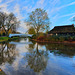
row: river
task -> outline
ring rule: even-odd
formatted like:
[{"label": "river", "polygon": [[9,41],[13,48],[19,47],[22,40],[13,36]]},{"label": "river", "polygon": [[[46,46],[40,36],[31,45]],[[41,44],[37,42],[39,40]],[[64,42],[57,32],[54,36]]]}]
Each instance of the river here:
[{"label": "river", "polygon": [[8,75],[75,75],[75,45],[73,44],[58,44],[42,43],[38,43],[31,41],[29,41],[29,40],[25,38],[20,38],[22,39],[17,39],[17,40],[8,42],[0,43],[0,67],[5,74]]}]

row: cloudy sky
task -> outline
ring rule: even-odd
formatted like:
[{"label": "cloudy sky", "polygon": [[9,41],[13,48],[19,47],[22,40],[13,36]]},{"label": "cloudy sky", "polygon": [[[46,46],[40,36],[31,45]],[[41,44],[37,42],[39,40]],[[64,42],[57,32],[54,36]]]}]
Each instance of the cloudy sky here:
[{"label": "cloudy sky", "polygon": [[24,22],[25,19],[27,18],[28,14],[29,13],[37,8],[41,8],[47,11],[49,17],[51,22],[51,27],[50,25],[51,29],[55,26],[65,25],[70,24],[71,24],[75,23],[70,20],[75,16],[75,0],[0,0],[0,9],[1,7],[0,11],[2,11],[8,13],[13,12],[17,18],[21,21],[20,28],[17,30],[23,33],[25,33],[27,30],[27,28]]}]

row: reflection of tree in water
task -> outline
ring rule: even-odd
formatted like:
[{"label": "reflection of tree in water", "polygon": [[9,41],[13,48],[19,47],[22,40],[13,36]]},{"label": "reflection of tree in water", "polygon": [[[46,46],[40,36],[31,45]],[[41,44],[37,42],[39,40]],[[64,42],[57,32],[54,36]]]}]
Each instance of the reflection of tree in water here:
[{"label": "reflection of tree in water", "polygon": [[16,54],[17,54],[15,50],[15,48],[16,46],[12,44],[7,43],[3,43],[1,44],[0,45],[0,64],[7,62],[11,64],[15,58]]},{"label": "reflection of tree in water", "polygon": [[36,72],[40,72],[40,71],[45,69],[47,65],[48,57],[48,52],[43,50],[38,50],[38,43],[37,46],[36,50],[34,50],[26,55],[27,61],[28,59],[28,64],[30,67],[31,68]]},{"label": "reflection of tree in water", "polygon": [[35,49],[35,44],[37,43],[30,41],[31,42],[34,44],[27,44],[29,45],[24,47],[28,50],[29,50],[29,52],[33,51],[34,47]]},{"label": "reflection of tree in water", "polygon": [[35,47],[35,43],[31,44],[29,44],[29,48],[33,50]]},{"label": "reflection of tree in water", "polygon": [[[55,55],[62,55],[62,56],[68,56],[71,57],[75,55],[75,46],[71,46],[71,45],[63,45],[63,44],[57,44],[55,45],[55,49],[54,49],[54,46],[52,46],[53,48],[52,50],[50,50],[52,52],[53,51]],[[53,49],[54,49],[54,50]]]}]

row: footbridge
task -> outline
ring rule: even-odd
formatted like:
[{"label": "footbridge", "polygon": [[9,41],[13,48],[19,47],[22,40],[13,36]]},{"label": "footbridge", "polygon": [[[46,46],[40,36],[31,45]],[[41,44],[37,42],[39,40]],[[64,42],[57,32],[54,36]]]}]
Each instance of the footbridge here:
[{"label": "footbridge", "polygon": [[32,37],[32,35],[28,34],[9,34],[10,39],[12,37]]}]

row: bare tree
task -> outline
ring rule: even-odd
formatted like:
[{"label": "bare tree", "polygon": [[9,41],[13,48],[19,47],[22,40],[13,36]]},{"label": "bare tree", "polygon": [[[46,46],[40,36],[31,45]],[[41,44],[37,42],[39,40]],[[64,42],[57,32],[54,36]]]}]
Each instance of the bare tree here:
[{"label": "bare tree", "polygon": [[8,36],[8,33],[10,29],[12,32],[16,32],[16,30],[19,25],[19,23],[20,23],[14,15],[13,13],[8,14],[1,12],[0,13],[0,28],[1,26],[4,30],[7,36]]},{"label": "bare tree", "polygon": [[49,23],[50,25],[48,15],[46,11],[40,8],[38,8],[36,9],[34,10],[36,11],[32,11],[29,15],[28,19],[26,20],[27,24],[26,22],[27,26],[33,27],[35,30],[38,35],[38,32],[41,30],[48,30],[50,26],[49,27]]}]

